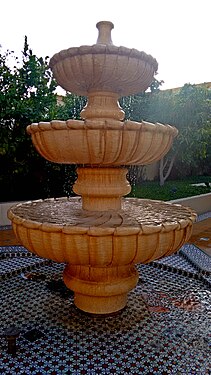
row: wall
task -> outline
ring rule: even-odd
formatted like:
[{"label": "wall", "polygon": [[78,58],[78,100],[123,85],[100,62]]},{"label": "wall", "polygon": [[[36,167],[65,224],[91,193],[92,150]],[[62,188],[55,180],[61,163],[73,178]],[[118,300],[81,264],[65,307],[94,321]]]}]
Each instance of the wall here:
[{"label": "wall", "polygon": [[194,196],[186,198],[173,200],[169,202],[176,203],[184,205],[182,206],[187,206],[191,208],[196,211],[197,214],[202,214],[207,212],[211,212],[211,193],[207,193],[202,195]]},{"label": "wall", "polygon": [[11,221],[7,218],[7,212],[11,206],[15,205],[16,204],[20,202],[6,202],[0,203],[0,226],[11,225]]}]

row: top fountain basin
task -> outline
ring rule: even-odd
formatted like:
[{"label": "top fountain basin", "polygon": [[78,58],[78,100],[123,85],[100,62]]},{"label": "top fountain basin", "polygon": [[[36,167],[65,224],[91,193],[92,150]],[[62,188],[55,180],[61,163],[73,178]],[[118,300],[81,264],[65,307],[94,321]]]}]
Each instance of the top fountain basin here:
[{"label": "top fountain basin", "polygon": [[122,46],[118,47],[112,44],[111,35],[111,30],[113,26],[112,22],[103,21],[96,24],[99,31],[97,43],[91,46],[83,46],[70,48],[62,51],[54,55],[50,61],[50,67],[52,70],[55,78],[59,85],[66,90],[76,94],[86,96],[91,92],[104,91],[115,93],[121,96],[125,96],[138,93],[146,90],[152,82],[158,67],[158,63],[152,56],[134,49],[130,49]]}]

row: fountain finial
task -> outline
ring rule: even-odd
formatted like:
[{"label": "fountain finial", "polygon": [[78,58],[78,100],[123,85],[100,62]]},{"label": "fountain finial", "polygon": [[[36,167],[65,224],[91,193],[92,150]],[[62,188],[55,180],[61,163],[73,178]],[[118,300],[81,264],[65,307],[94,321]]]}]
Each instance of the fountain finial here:
[{"label": "fountain finial", "polygon": [[111,37],[111,31],[114,27],[114,25],[112,22],[108,21],[101,21],[96,24],[99,34],[98,35],[97,44],[106,44],[113,45],[113,43]]}]

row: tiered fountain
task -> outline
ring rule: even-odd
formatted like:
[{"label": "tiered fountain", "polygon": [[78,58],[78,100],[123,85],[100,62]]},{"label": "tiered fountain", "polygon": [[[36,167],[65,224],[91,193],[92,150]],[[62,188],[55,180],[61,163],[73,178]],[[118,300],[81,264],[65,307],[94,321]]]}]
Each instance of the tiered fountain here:
[{"label": "tiered fountain", "polygon": [[124,112],[120,107],[118,101],[119,97],[141,92],[148,88],[157,69],[157,62],[153,57],[137,50],[113,46],[111,38],[112,23],[103,21],[96,24],[99,31],[97,43],[92,46],[83,46],[62,51],[51,58],[50,66],[59,85],[70,92],[88,97],[87,104],[81,113],[82,120],[54,121],[28,125],[27,129],[38,152],[46,159],[58,163],[78,164],[78,178],[74,186],[74,191],[79,197],[31,201],[13,206],[8,213],[17,237],[24,247],[39,256],[66,263],[63,279],[66,285],[75,292],[74,303],[80,309],[86,312],[97,314],[113,313],[122,309],[127,304],[127,293],[137,285],[138,273],[134,264],[148,262],[172,254],[186,242],[190,236],[196,215],[191,209],[178,205],[157,201],[122,197],[130,192],[131,188],[126,178],[127,165],[145,165],[160,159],[168,152],[177,133],[176,129],[168,125],[156,124],[144,122],[124,121]]}]

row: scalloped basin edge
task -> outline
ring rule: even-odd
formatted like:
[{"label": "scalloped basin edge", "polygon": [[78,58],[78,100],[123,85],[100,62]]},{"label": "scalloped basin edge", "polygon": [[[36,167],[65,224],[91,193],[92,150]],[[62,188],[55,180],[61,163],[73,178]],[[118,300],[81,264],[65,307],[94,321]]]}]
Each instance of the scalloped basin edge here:
[{"label": "scalloped basin edge", "polygon": [[61,121],[56,120],[49,122],[41,122],[37,124],[32,124],[27,127],[27,132],[31,135],[33,143],[36,148],[41,155],[48,160],[59,163],[93,165],[100,165],[98,166],[109,165],[115,166],[122,165],[146,165],[161,159],[169,150],[172,144],[174,138],[178,133],[177,129],[169,125],[165,125],[157,123],[155,124],[143,121],[140,123],[132,121],[104,120],[89,121],[75,120]]}]

